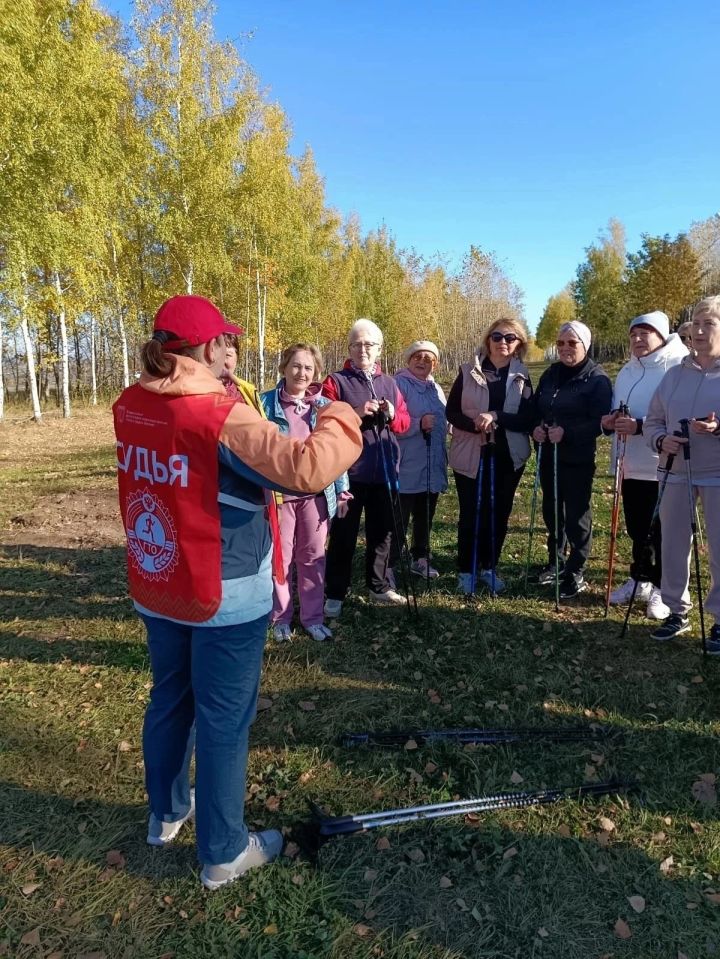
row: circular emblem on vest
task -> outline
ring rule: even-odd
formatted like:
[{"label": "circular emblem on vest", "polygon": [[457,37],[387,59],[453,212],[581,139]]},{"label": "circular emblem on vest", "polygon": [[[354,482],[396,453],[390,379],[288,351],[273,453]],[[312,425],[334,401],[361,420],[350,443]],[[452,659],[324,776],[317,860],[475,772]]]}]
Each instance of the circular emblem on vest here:
[{"label": "circular emblem on vest", "polygon": [[178,547],[176,530],[170,513],[159,498],[146,489],[128,495],[126,514],[126,529],[129,555],[137,572],[146,579],[167,581],[178,562]]}]

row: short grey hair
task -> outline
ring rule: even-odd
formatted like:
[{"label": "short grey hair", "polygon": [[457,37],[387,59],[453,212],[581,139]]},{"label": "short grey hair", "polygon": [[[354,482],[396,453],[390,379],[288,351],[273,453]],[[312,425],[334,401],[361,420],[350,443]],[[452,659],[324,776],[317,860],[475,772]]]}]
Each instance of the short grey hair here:
[{"label": "short grey hair", "polygon": [[351,327],[348,334],[348,343],[351,344],[360,332],[366,332],[377,342],[382,346],[384,338],[381,330],[373,321],[367,318],[359,318]]},{"label": "short grey hair", "polygon": [[704,298],[697,303],[693,309],[692,315],[693,319],[696,315],[707,314],[712,314],[720,319],[720,294],[716,294]]}]

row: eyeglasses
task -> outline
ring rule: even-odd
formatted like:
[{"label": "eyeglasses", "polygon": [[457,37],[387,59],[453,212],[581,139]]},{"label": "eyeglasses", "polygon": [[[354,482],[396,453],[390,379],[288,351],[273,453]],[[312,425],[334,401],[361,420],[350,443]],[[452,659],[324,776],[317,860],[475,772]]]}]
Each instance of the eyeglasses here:
[{"label": "eyeglasses", "polygon": [[504,341],[508,344],[512,344],[520,339],[515,333],[506,333],[504,334],[496,331],[490,334],[490,338],[493,342],[498,343]]},{"label": "eyeglasses", "polygon": [[354,342],[349,344],[349,349],[354,349],[361,350],[369,352],[373,348],[380,346],[380,344],[375,342]]},{"label": "eyeglasses", "polygon": [[429,353],[417,352],[412,355],[411,360],[415,361],[424,362],[435,362],[436,358],[433,354]]},{"label": "eyeglasses", "polygon": [[568,341],[562,340],[557,340],[555,345],[559,348],[565,347],[570,348],[577,348],[580,344],[580,340],[572,340]]}]

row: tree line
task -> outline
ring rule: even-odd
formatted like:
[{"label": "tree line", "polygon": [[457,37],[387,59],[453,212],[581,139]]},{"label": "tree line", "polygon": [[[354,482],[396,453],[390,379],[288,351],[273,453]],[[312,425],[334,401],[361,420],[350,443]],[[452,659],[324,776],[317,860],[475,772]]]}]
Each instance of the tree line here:
[{"label": "tree line", "polygon": [[364,233],[356,215],[342,216],[328,205],[311,149],[293,157],[290,125],[282,109],[262,93],[260,81],[234,45],[215,38],[210,0],[136,0],[131,24],[125,24],[91,0],[11,0],[0,18],[0,363],[0,419],[7,395],[24,398],[39,421],[45,404],[56,401],[68,417],[75,397],[113,393],[131,382],[157,306],[173,293],[198,293],[213,299],[231,320],[247,329],[240,356],[241,374],[262,384],[273,378],[278,351],[291,340],[308,338],[319,344],[332,367],[344,358],[346,330],[358,316],[370,316],[384,329],[389,363],[397,363],[402,349],[418,336],[437,340],[448,370],[469,357],[486,325],[503,314],[523,318],[522,293],[492,252],[473,245],[458,267],[399,248],[387,227]]},{"label": "tree line", "polygon": [[632,317],[655,310],[665,311],[674,326],[690,318],[693,305],[701,297],[720,292],[720,213],[692,224],[688,230],[674,237],[643,234],[638,252],[627,252],[624,227],[618,220],[611,219],[596,241],[586,248],[586,258],[578,267],[574,278],[563,290],[549,298],[536,333],[537,345],[547,351],[553,348],[559,326],[575,317],[586,323],[593,332],[595,354],[600,357],[615,358],[622,356],[626,350],[628,324]]}]

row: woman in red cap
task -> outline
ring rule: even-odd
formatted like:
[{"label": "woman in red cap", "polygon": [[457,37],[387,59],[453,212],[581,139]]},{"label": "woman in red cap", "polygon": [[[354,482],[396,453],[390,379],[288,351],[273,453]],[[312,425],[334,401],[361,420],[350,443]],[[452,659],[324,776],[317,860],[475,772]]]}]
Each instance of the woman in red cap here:
[{"label": "woman in red cap", "polygon": [[[361,448],[358,416],[344,403],[334,403],[318,412],[316,429],[304,443],[284,436],[253,409],[228,397],[219,378],[225,362],[225,333],[239,333],[206,298],[182,295],[168,300],[156,314],[153,337],[141,350],[144,370],[139,382],[125,390],[113,406],[117,442],[120,507],[127,535],[129,589],[146,629],[154,682],[142,732],[149,811],[148,843],[162,847],[174,839],[185,821],[195,815],[202,883],[212,890],[273,859],[283,846],[280,832],[248,833],[243,814],[249,729],[255,713],[263,648],[272,601],[271,551],[266,510],[265,488],[304,493],[319,492],[356,459]],[[188,771],[194,747],[196,762],[196,792],[191,792]]]}]

